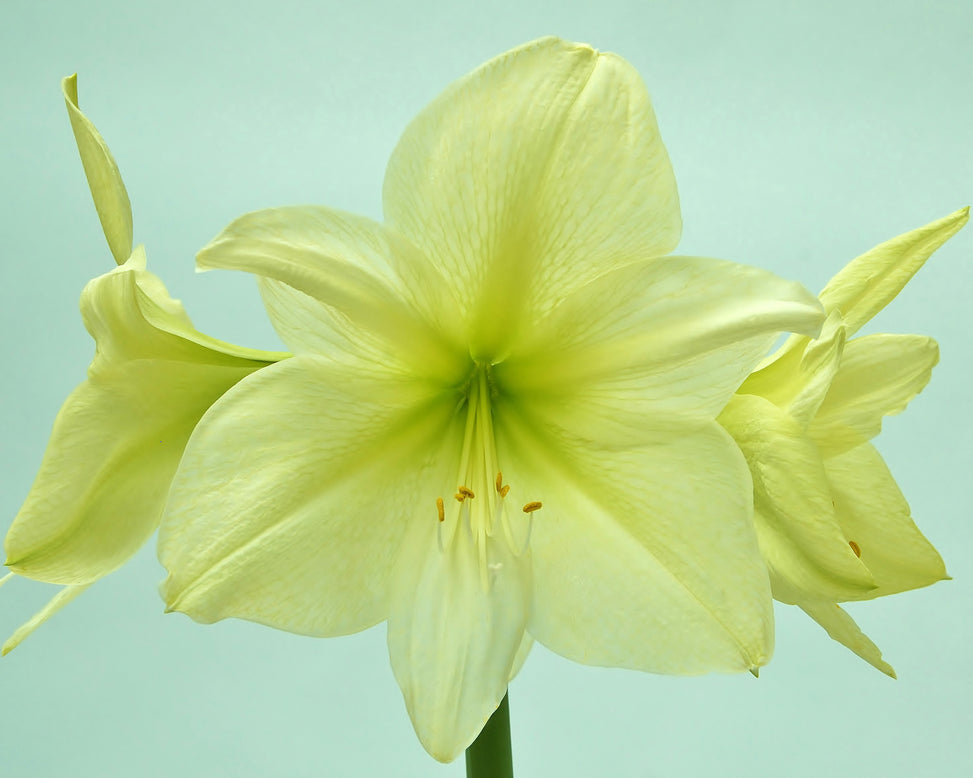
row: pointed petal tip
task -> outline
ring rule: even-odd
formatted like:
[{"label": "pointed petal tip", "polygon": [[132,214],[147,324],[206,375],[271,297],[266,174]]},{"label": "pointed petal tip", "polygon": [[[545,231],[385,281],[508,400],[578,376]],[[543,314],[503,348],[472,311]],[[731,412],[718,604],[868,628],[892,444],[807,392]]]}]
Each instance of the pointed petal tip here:
[{"label": "pointed petal tip", "polygon": [[756,678],[759,678],[759,667],[757,666],[753,666],[748,669],[751,675]]}]

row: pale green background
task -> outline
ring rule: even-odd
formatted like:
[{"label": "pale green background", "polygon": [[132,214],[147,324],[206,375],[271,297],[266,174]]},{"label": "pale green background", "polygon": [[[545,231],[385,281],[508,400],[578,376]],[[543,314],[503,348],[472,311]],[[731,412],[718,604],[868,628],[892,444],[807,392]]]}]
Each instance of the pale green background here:
[{"label": "pale green background", "polygon": [[[819,288],[846,261],[874,244],[966,205],[973,199],[970,139],[973,7],[970,2],[733,2],[453,3],[5,2],[0,13],[0,228],[3,353],[0,528],[12,519],[32,481],[56,410],[85,371],[92,349],[76,310],[82,284],[112,266],[84,181],[57,84],[62,76],[78,70],[82,105],[107,138],[124,174],[134,207],[136,240],[146,243],[151,266],[185,303],[201,330],[248,345],[275,345],[250,279],[221,273],[194,276],[192,255],[233,216],[264,206],[311,201],[379,217],[383,164],[405,123],[447,83],[496,53],[551,32],[623,54],[649,84],[680,185],[685,226],[681,250],[751,262]],[[879,442],[926,533],[942,552],[955,581],[850,609],[900,672],[894,683],[837,645],[800,613],[779,608],[777,657],[760,676],[679,679],[581,667],[537,648],[511,692],[518,776],[961,776],[973,773],[970,738],[973,535],[970,511],[970,299],[973,229],[942,250],[872,328],[936,336],[944,355],[931,385],[903,417],[889,420]],[[345,640],[312,640],[240,622],[201,628],[180,615],[163,616],[155,587],[162,574],[149,547],[134,562],[93,588],[0,663],[0,773],[5,776],[461,776],[462,762],[441,768],[416,741],[385,657],[384,626]],[[51,594],[47,586],[17,580],[0,591],[0,633],[9,634]]]}]

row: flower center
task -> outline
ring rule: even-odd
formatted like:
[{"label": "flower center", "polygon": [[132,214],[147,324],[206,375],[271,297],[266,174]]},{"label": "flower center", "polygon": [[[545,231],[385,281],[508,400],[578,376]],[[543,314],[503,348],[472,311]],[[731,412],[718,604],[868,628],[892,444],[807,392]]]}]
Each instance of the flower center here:
[{"label": "flower center", "polygon": [[482,582],[485,589],[489,588],[491,567],[488,550],[491,540],[500,536],[514,556],[521,556],[528,547],[534,513],[543,506],[539,501],[529,501],[520,509],[525,515],[511,519],[508,496],[512,487],[505,483],[497,456],[487,368],[480,367],[471,381],[467,399],[466,420],[457,476],[457,489],[451,499],[436,498],[439,527],[439,548],[444,551],[463,534],[476,546]]}]

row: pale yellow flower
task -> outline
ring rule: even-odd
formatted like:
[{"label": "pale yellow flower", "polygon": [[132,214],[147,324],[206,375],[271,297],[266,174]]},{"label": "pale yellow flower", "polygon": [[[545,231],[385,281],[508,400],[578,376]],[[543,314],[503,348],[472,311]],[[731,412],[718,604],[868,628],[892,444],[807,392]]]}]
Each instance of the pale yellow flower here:
[{"label": "pale yellow flower", "polygon": [[38,615],[18,630],[2,647],[5,654],[57,610],[98,579],[122,565],[155,532],[172,476],[190,433],[205,409],[239,379],[286,355],[245,349],[218,341],[196,332],[179,302],[171,298],[160,280],[147,270],[143,246],[132,249],[132,216],[128,196],[113,157],[99,133],[78,107],[76,76],[63,79],[62,90],[88,182],[107,240],[118,267],[86,284],[80,304],[83,323],[97,344],[87,379],[71,393],[59,413],[36,480],[5,539],[6,564],[15,575],[66,585]]},{"label": "pale yellow flower", "polygon": [[408,127],[388,163],[384,189],[385,224],[316,206],[254,212],[234,222],[198,255],[199,267],[245,270],[257,275],[269,314],[293,357],[243,379],[207,412],[193,433],[175,478],[159,537],[160,558],[170,574],[162,590],[169,606],[205,623],[236,616],[311,636],[355,633],[387,619],[391,663],[419,737],[433,757],[450,761],[472,741],[500,701],[531,637],[574,661],[668,673],[747,670],[766,663],[773,647],[769,582],[751,527],[751,485],[744,458],[714,419],[781,330],[818,334],[822,307],[801,286],[756,269],[711,259],[669,256],[682,229],[675,183],[644,85],[626,61],[584,46],[547,38],[510,51],[453,84]]},{"label": "pale yellow flower", "polygon": [[938,360],[938,347],[931,337],[879,334],[846,340],[895,297],[928,257],[968,221],[968,208],[882,244],[854,260],[829,282],[819,297],[830,315],[819,338],[794,336],[747,380],[719,418],[745,454],[753,475],[755,524],[761,550],[770,571],[775,598],[801,607],[836,639],[880,670],[894,677],[894,671],[838,602],[864,600],[930,585],[947,577],[941,557],[913,523],[910,509],[884,462],[869,440],[880,432],[884,416],[899,413],[925,387]]}]

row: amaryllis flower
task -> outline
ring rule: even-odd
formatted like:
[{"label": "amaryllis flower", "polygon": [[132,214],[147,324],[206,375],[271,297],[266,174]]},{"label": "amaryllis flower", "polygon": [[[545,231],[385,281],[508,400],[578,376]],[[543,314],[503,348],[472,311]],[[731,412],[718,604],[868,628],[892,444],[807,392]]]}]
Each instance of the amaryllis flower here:
[{"label": "amaryllis flower", "polygon": [[719,419],[739,444],[753,473],[755,525],[761,549],[770,571],[775,598],[801,607],[831,635],[880,670],[894,677],[893,669],[837,602],[864,600],[930,585],[947,577],[941,557],[912,521],[910,508],[877,450],[868,441],[880,432],[884,416],[899,413],[925,387],[940,353],[932,338],[914,335],[875,334],[847,340],[896,296],[929,256],[966,223],[969,209],[965,209],[882,244],[851,262],[827,284],[819,297],[830,315],[819,338],[792,336],[764,366],[748,378]]},{"label": "amaryllis flower", "polygon": [[617,56],[555,39],[542,39],[496,58],[452,85],[410,124],[393,153],[384,182],[384,223],[313,205],[249,213],[231,224],[198,255],[198,267],[243,270],[257,275],[269,316],[294,357],[249,375],[215,403],[194,430],[173,483],[159,539],[160,558],[170,574],[162,590],[169,606],[205,623],[236,616],[310,636],[355,633],[387,619],[390,661],[421,742],[439,760],[451,760],[473,740],[504,695],[508,680],[532,639],[575,661],[676,674],[746,670],[766,663],[773,647],[769,581],[751,525],[751,480],[743,457],[715,418],[782,329],[816,335],[824,318],[818,301],[800,286],[753,268],[707,258],[670,256],[681,231],[676,185],[645,88],[633,68]]},{"label": "amaryllis flower", "polygon": [[197,332],[179,302],[170,297],[161,281],[147,270],[143,246],[132,247],[133,228],[130,202],[116,164],[101,135],[78,107],[76,76],[63,79],[62,90],[94,202],[117,267],[85,285],[80,304],[83,323],[96,342],[96,352],[85,381],[74,390],[61,408],[34,484],[5,538],[6,564],[15,575],[65,585],[41,612],[16,632],[2,647],[5,654],[52,614],[95,581],[121,566],[151,537],[159,523],[169,484],[190,433],[205,409],[239,379],[287,355],[246,349],[221,342]]}]

